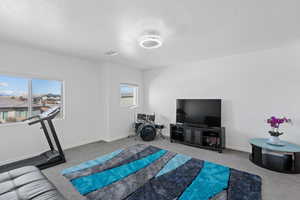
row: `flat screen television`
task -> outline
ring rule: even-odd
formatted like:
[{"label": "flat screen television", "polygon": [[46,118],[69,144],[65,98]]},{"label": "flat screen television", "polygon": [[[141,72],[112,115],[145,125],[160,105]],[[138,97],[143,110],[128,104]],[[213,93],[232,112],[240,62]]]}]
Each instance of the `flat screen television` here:
[{"label": "flat screen television", "polygon": [[221,127],[221,104],[222,100],[220,99],[177,99],[176,120],[176,122],[191,125],[205,127]]}]

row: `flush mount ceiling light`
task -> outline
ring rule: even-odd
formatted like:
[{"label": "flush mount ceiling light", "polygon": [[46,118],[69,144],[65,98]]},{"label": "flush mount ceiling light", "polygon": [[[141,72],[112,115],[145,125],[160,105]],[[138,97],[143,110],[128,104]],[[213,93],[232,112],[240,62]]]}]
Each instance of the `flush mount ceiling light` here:
[{"label": "flush mount ceiling light", "polygon": [[162,39],[160,35],[154,34],[148,34],[141,36],[138,41],[140,46],[143,48],[148,49],[153,49],[158,48],[162,46]]}]

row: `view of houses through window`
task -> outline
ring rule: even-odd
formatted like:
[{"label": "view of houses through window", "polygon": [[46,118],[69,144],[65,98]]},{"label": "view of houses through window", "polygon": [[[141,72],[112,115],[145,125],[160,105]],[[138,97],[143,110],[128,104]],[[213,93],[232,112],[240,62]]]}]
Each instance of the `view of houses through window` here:
[{"label": "view of houses through window", "polygon": [[0,76],[0,123],[8,123],[19,122],[31,116],[39,114],[45,111],[51,107],[59,105],[62,106],[62,81],[52,80],[31,79],[15,77],[7,76]]},{"label": "view of houses through window", "polygon": [[125,107],[136,106],[138,105],[138,86],[131,84],[120,84],[120,105]]}]

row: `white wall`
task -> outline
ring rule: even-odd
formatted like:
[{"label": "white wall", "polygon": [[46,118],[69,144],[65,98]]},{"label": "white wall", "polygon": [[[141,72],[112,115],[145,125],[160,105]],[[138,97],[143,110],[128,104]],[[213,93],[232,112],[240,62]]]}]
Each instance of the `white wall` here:
[{"label": "white wall", "polygon": [[[108,133],[109,131],[110,136],[108,140],[114,140],[126,137],[133,132],[132,125],[134,121],[136,112],[141,111],[143,107],[143,75],[142,71],[132,68],[124,68],[123,66],[116,64],[108,63],[107,65],[108,73],[108,77],[107,75],[109,86],[109,117],[109,128]],[[139,86],[138,98],[138,102],[139,106],[135,109],[131,109],[127,107],[120,107],[120,83],[126,83],[135,84]]]},{"label": "white wall", "polygon": [[299,92],[300,80],[300,45],[296,44],[280,48],[221,58],[185,64],[162,69],[145,71],[144,76],[145,100],[145,109],[150,112],[155,112],[160,114],[160,120],[165,123],[175,122],[175,109],[176,105],[175,100],[178,98],[223,98],[222,116],[222,122],[227,130],[227,147],[238,150],[249,151],[250,147],[248,143],[249,139],[255,137],[268,137],[269,126],[264,121],[269,117],[273,115],[290,117],[294,122],[293,126],[285,125],[282,129],[285,133],[281,138],[300,144],[299,129],[300,131],[300,96]]},{"label": "white wall", "polygon": [[[0,74],[25,76],[30,77],[55,79],[64,80],[65,84],[65,120],[55,120],[56,128],[63,147],[67,148],[100,140],[112,140],[129,135],[128,122],[129,114],[119,108],[118,100],[119,82],[130,82],[141,83],[142,73],[136,69],[104,63],[94,63],[76,58],[56,55],[28,48],[1,43],[0,50]],[[0,125],[0,163],[27,157],[38,153],[47,150],[47,144],[38,125],[30,127],[26,124],[12,124],[10,125]]]},{"label": "white wall", "polygon": [[[58,133],[64,148],[75,146],[102,139],[102,132],[98,127],[102,128],[104,115],[96,115],[104,108],[99,105],[104,105],[103,99],[99,98],[99,82],[97,74],[95,72],[98,66],[89,62],[74,58],[60,56],[26,48],[9,45],[2,43],[0,47],[0,74],[15,75],[40,78],[46,78],[64,80],[65,84],[65,119],[55,121]],[[47,148],[47,144],[38,125],[29,127],[27,124],[13,124],[11,125],[1,125],[0,128],[1,135],[0,140],[0,161],[12,160],[18,158],[26,157],[38,153]],[[101,118],[96,120],[95,116]],[[94,111],[96,108],[97,112]]]}]

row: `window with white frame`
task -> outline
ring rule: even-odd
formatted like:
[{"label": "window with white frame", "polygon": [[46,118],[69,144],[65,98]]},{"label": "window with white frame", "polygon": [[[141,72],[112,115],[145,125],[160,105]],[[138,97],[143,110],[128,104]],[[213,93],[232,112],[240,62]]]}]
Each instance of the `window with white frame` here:
[{"label": "window with white frame", "polygon": [[138,91],[139,87],[137,85],[133,84],[127,84],[123,83],[125,84],[120,84],[120,105],[123,107],[131,107],[138,106]]},{"label": "window with white frame", "polygon": [[[63,89],[63,81],[54,80],[36,79],[17,77],[0,75],[0,124],[19,122],[31,116],[39,114],[47,110],[52,107],[57,105],[61,106],[63,112],[63,103],[62,99]],[[62,113],[58,117],[62,118]]]}]

